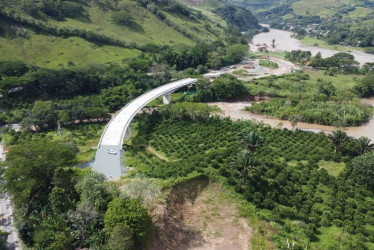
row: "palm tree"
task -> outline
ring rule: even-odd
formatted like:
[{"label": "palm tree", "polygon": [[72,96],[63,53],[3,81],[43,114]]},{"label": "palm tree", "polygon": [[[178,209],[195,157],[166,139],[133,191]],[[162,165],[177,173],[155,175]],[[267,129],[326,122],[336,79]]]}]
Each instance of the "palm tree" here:
[{"label": "palm tree", "polygon": [[261,136],[256,132],[250,131],[248,129],[244,129],[239,135],[241,140],[241,142],[245,147],[245,148],[253,153],[255,152],[255,150],[263,144],[263,140]]},{"label": "palm tree", "polygon": [[231,163],[231,167],[238,169],[242,174],[243,178],[243,182],[245,186],[247,180],[249,171],[254,167],[254,155],[253,153],[246,150],[241,150],[235,158],[233,162]]},{"label": "palm tree", "polygon": [[357,141],[358,151],[359,155],[361,155],[370,150],[374,148],[374,144],[370,143],[372,141],[367,137],[361,136]]},{"label": "palm tree", "polygon": [[337,130],[332,132],[332,136],[331,134],[330,138],[334,144],[335,148],[335,153],[339,152],[341,143],[345,141],[347,139],[347,135],[343,130],[339,129]]}]

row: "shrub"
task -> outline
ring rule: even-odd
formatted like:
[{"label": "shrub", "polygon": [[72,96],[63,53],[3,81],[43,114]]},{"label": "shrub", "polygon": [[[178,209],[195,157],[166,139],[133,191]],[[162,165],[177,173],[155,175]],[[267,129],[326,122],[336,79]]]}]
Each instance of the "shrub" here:
[{"label": "shrub", "polygon": [[152,227],[152,223],[151,218],[148,214],[146,209],[143,208],[138,200],[130,199],[116,198],[110,202],[104,218],[105,226],[106,230],[111,233],[115,232],[116,226],[130,227],[133,237],[134,243],[136,248],[140,248],[144,247],[147,243],[149,239],[150,234]]}]

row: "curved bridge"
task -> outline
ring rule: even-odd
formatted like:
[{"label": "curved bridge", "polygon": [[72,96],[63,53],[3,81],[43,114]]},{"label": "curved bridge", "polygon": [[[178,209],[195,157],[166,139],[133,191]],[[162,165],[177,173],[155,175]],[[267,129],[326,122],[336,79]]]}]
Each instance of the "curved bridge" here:
[{"label": "curved bridge", "polygon": [[139,110],[156,98],[163,96],[164,104],[170,104],[170,94],[180,88],[197,82],[197,79],[189,78],[167,84],[152,90],[140,96],[129,103],[116,113],[107,125],[101,137],[93,166],[94,170],[104,174],[108,179],[118,178],[124,173],[123,158],[123,154],[122,145],[124,138],[130,138],[130,123]]}]

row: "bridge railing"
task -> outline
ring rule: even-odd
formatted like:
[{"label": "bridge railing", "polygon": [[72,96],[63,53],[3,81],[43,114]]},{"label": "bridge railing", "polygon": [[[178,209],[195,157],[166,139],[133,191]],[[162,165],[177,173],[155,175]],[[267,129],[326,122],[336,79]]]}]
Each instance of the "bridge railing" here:
[{"label": "bridge railing", "polygon": [[[162,88],[166,88],[165,90],[160,93],[158,93],[156,97],[152,98],[151,100],[147,99],[140,105],[139,105],[137,109],[131,116],[131,117],[124,125],[123,129],[121,133],[121,142],[122,144],[125,134],[126,130],[130,123],[134,117],[138,112],[141,109],[147,104],[151,101],[166,94],[174,91],[177,89],[187,85],[190,84],[197,82],[197,79],[191,78],[188,78],[184,79],[169,83],[161,86],[145,93],[134,99],[128,103],[118,111],[115,114],[108,123],[105,128],[100,139],[98,146],[99,149],[101,145],[108,128],[115,119],[123,110],[127,108],[132,104],[140,99],[145,98],[143,97],[151,94],[149,93],[156,92]],[[181,85],[178,85],[174,86],[177,82],[181,82],[183,81],[187,81]],[[166,87],[170,86],[170,88]]]}]

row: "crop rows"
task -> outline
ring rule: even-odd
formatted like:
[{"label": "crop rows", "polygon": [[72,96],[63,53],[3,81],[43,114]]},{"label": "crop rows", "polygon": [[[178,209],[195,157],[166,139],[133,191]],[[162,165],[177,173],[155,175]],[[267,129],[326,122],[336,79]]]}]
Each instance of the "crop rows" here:
[{"label": "crop rows", "polygon": [[264,146],[258,150],[257,155],[259,161],[271,161],[275,160],[286,161],[297,160],[295,161],[308,160],[315,163],[321,160],[330,160],[334,151],[334,147],[324,134],[317,134],[310,132],[300,131],[278,130],[265,127],[260,127],[249,122],[233,122],[224,120],[216,121],[193,122],[179,120],[165,121],[156,125],[149,136],[150,140],[150,145],[159,152],[164,154],[170,161],[155,160],[157,161],[147,161],[145,155],[141,161],[150,166],[148,170],[152,169],[152,171],[146,171],[151,176],[159,178],[167,178],[186,175],[191,172],[202,168],[209,167],[224,169],[228,168],[230,163],[242,147],[239,142],[238,135],[243,128],[250,127],[258,132],[264,140]]}]

